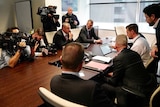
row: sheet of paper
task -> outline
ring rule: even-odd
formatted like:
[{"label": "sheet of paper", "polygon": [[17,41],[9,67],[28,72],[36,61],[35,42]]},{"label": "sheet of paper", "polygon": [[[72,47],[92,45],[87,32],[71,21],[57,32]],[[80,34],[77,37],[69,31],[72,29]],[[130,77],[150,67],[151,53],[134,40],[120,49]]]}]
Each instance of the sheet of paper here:
[{"label": "sheet of paper", "polygon": [[94,56],[92,59],[101,61],[109,63],[112,59],[111,57],[103,56]]}]

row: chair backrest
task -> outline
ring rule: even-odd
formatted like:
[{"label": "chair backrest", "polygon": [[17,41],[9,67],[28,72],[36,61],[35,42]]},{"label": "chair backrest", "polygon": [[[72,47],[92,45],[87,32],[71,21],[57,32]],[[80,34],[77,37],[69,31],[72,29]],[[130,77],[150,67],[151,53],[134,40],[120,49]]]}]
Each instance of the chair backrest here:
[{"label": "chair backrest", "polygon": [[73,35],[73,40],[76,40],[78,38],[81,28],[74,28],[76,29],[71,29],[71,31]]},{"label": "chair backrest", "polygon": [[160,85],[153,93],[150,98],[149,107],[160,107]]},{"label": "chair backrest", "polygon": [[94,31],[97,37],[98,35],[99,37],[99,26],[94,26]]},{"label": "chair backrest", "polygon": [[146,68],[151,64],[154,59],[152,56],[147,62],[145,66]]},{"label": "chair backrest", "polygon": [[47,41],[49,44],[53,43],[53,38],[56,32],[57,31],[53,31],[51,32],[45,32],[46,37]]},{"label": "chair backrest", "polygon": [[56,95],[45,88],[43,87],[39,87],[39,91],[38,92],[40,96],[44,102],[49,104],[50,106],[57,107],[87,107],[79,104],[77,104],[62,98]]},{"label": "chair backrest", "polygon": [[126,35],[127,35],[126,32],[126,30],[124,26],[115,26],[115,30],[116,36],[119,35],[123,34]]}]

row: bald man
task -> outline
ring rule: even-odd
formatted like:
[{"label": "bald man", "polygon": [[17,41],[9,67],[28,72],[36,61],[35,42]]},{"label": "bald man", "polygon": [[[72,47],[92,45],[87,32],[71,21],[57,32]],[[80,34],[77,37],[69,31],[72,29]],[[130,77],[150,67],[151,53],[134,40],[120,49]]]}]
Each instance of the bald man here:
[{"label": "bald man", "polygon": [[73,35],[70,30],[70,24],[65,22],[62,24],[62,29],[58,30],[55,34],[53,39],[53,43],[55,43],[55,45],[58,50],[62,50],[64,48],[62,47],[71,42],[73,42]]},{"label": "bald man", "polygon": [[73,9],[70,7],[69,7],[66,14],[62,16],[62,23],[66,22],[69,23],[70,23],[71,29],[75,28],[80,24],[78,19],[76,15],[74,14],[73,13]]}]

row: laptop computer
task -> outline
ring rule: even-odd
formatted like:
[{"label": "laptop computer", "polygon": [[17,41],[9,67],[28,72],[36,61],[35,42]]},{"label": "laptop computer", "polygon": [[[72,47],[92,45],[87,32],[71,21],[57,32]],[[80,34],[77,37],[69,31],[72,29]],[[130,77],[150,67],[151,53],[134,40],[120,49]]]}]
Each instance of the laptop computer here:
[{"label": "laptop computer", "polygon": [[102,52],[102,53],[104,56],[112,52],[112,51],[111,47],[107,44],[103,44],[99,46],[101,47],[100,48]]}]

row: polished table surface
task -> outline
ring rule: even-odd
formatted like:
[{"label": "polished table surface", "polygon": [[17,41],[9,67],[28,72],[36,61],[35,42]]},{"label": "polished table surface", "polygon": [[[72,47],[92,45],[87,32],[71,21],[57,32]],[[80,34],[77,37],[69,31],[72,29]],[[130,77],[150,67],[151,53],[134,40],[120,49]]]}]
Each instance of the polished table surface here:
[{"label": "polished table surface", "polygon": [[56,75],[61,73],[61,72],[60,68],[53,66],[48,64],[48,61],[54,61],[58,60],[61,54],[59,51],[57,55],[55,55],[44,57],[36,57],[34,62],[27,62],[29,61],[22,62],[17,64],[15,68],[11,68],[7,67],[3,69],[0,69],[0,107],[37,107],[42,104],[43,104],[43,102],[39,96],[38,93],[38,89],[41,85],[42,86],[50,90],[50,81],[52,77]]}]

